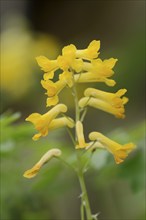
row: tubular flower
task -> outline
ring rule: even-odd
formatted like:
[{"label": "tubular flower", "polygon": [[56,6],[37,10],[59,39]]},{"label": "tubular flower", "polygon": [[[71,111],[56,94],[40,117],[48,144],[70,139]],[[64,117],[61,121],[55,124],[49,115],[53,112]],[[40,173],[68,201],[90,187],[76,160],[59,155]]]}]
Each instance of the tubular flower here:
[{"label": "tubular flower", "polygon": [[86,97],[80,99],[79,104],[80,107],[83,108],[86,106],[90,106],[104,111],[114,115],[118,118],[123,118],[125,117],[124,112],[125,112],[124,105],[125,104],[128,102],[128,98],[125,97],[121,98],[121,96],[125,94],[127,90],[125,89],[121,89],[115,93],[110,93],[99,90],[92,88],[87,88],[84,93]]},{"label": "tubular flower", "polygon": [[85,72],[81,74],[76,74],[75,76],[75,80],[77,83],[94,82],[104,82],[109,86],[113,86],[115,85],[115,81],[107,78],[110,77],[114,74],[114,71],[112,69],[117,61],[117,59],[112,58],[107,60],[102,61],[101,59],[96,59],[91,61],[91,63],[84,62],[84,66],[83,69],[88,72]]},{"label": "tubular flower", "polygon": [[68,111],[67,110],[67,109],[66,105],[62,104],[58,104],[49,111],[46,113],[42,115],[38,113],[35,113],[31,114],[27,119],[26,117],[26,121],[29,121],[33,123],[35,127],[36,130],[40,132],[38,133],[33,136],[33,140],[38,140],[41,136],[45,136],[47,135],[49,130],[49,126],[52,120],[56,118],[60,113]]},{"label": "tubular flower", "polygon": [[89,144],[85,142],[84,134],[83,129],[83,124],[79,121],[77,121],[76,126],[76,132],[78,144],[76,145],[76,149],[84,148],[88,146]]},{"label": "tubular flower", "polygon": [[90,96],[95,98],[105,100],[103,101],[109,102],[112,106],[119,107],[128,102],[128,98],[126,97],[122,97],[121,99],[121,95],[122,96],[128,91],[125,89],[121,89],[119,90],[115,93],[111,93],[102,91],[97,89],[91,88],[87,88],[84,93],[85,96],[90,97]]},{"label": "tubular flower", "polygon": [[97,58],[99,54],[98,52],[100,48],[100,41],[93,40],[89,45],[87,49],[79,50],[76,51],[76,57],[88,60],[91,60]]},{"label": "tubular flower", "polygon": [[36,164],[30,169],[24,172],[23,176],[27,178],[32,178],[36,176],[42,166],[50,160],[55,157],[59,157],[61,154],[61,150],[56,148],[54,148],[46,152]]},{"label": "tubular flower", "polygon": [[89,135],[89,139],[93,141],[95,141],[95,140],[102,144],[104,148],[106,148],[109,152],[113,154],[114,158],[116,163],[119,164],[123,162],[124,160],[128,155],[135,147],[136,146],[132,143],[129,143],[122,145],[108,138],[102,134],[98,132],[91,132]]}]

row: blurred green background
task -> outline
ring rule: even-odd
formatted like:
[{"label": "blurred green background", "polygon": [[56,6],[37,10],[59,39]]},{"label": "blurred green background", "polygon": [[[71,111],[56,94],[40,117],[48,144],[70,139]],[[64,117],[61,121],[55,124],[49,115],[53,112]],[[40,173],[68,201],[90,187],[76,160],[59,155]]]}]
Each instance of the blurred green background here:
[{"label": "blurred green background", "polygon": [[[1,210],[1,220],[78,220],[80,209],[80,190],[77,178],[67,167],[56,160],[52,161],[44,167],[36,178],[29,180],[23,178],[23,172],[30,167],[49,149],[53,147],[61,148],[68,161],[74,160],[73,149],[65,128],[50,133],[47,137],[33,143],[31,138],[34,133],[34,128],[23,120],[31,113],[36,112],[43,113],[47,110],[45,106],[46,97],[40,83],[42,72],[36,63],[35,57],[43,54],[54,60],[59,54],[63,46],[73,43],[79,48],[85,48],[94,39],[101,40],[100,58],[105,59],[112,57],[119,58],[115,68],[115,79],[117,83],[114,88],[109,88],[101,83],[97,87],[106,91],[114,92],[121,88],[127,88],[129,101],[126,107],[126,118],[122,120],[117,119],[103,112],[93,109],[87,114],[85,128],[86,135],[93,130],[98,130],[112,138],[120,143],[134,142],[138,147],[126,160],[123,164],[117,166],[111,155],[103,151],[97,151],[93,156],[88,170],[85,176],[93,213],[99,212],[99,220],[145,220],[145,144],[144,140],[145,134],[145,1],[138,0],[128,1],[100,1],[96,0],[64,1],[12,0],[1,0],[1,115]],[[69,115],[73,112],[73,104],[69,101],[67,89],[61,93],[61,101],[68,104],[71,108]],[[81,95],[85,86],[81,86],[77,88]]]}]

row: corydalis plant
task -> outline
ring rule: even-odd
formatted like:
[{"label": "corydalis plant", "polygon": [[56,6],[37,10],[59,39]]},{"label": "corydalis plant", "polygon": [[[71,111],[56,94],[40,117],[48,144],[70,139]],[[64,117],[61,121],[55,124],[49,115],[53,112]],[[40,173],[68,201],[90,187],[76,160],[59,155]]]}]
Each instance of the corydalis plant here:
[{"label": "corydalis plant", "polygon": [[[113,58],[102,60],[98,58],[100,46],[100,41],[93,40],[86,49],[79,50],[72,44],[63,48],[62,55],[58,56],[56,60],[50,60],[42,55],[36,58],[38,64],[44,72],[43,79],[41,83],[46,92],[47,98],[47,107],[53,106],[48,112],[42,115],[38,113],[31,114],[26,120],[33,123],[38,133],[33,136],[33,140],[37,140],[41,137],[47,136],[49,132],[55,129],[62,127],[67,126],[69,134],[74,145],[77,162],[76,167],[73,167],[69,164],[75,171],[78,177],[82,193],[81,194],[81,220],[85,219],[90,220],[97,219],[97,215],[92,214],[84,180],[84,173],[86,165],[82,162],[83,151],[92,154],[96,148],[103,148],[110,152],[114,157],[116,164],[120,164],[134,148],[134,143],[129,143],[122,145],[110,139],[99,132],[94,131],[89,134],[89,140],[87,143],[84,136],[83,122],[87,112],[87,108],[91,107],[99,109],[111,114],[118,118],[125,118],[125,111],[124,106],[128,101],[127,97],[123,96],[127,90],[125,89],[120,89],[115,93],[111,93],[92,88],[87,88],[84,92],[84,96],[78,101],[78,97],[76,85],[82,83],[96,83],[103,82],[108,86],[114,86],[116,82],[110,78],[114,73],[113,68],[118,60]],[[43,165],[51,159],[55,157],[61,159],[61,150],[56,148],[50,150],[45,154],[41,158],[33,167],[24,173],[24,177],[31,178],[35,176]],[[59,94],[65,87],[69,87],[72,91],[75,105],[75,118],[73,119],[66,115],[67,110],[67,106],[63,104],[59,104]],[[59,72],[56,70],[61,70],[58,81],[54,82],[54,76]],[[75,127],[75,135],[74,137],[72,131]]]}]

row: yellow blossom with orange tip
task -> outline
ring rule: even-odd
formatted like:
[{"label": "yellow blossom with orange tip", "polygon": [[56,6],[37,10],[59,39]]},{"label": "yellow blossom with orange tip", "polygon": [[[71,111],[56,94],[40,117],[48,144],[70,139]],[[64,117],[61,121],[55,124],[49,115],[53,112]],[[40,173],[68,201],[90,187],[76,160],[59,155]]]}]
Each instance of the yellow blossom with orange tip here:
[{"label": "yellow blossom with orange tip", "polygon": [[81,121],[77,121],[76,124],[76,130],[77,140],[78,144],[76,145],[76,149],[84,148],[88,146],[89,144],[85,142],[84,133],[83,129],[83,125]]},{"label": "yellow blossom with orange tip", "polygon": [[76,57],[88,60],[91,60],[97,58],[99,54],[99,52],[98,52],[100,48],[100,41],[94,40],[89,44],[90,45],[86,48],[88,49],[77,50],[76,53]]},{"label": "yellow blossom with orange tip", "polygon": [[47,135],[49,130],[49,126],[52,120],[56,118],[60,113],[63,113],[67,111],[67,109],[66,105],[62,104],[57,104],[59,105],[54,106],[51,110],[46,113],[42,115],[38,113],[34,113],[30,115],[30,116],[26,118],[26,121],[29,121],[33,123],[34,125],[36,130],[40,132],[38,133],[33,136],[33,140],[38,140],[41,136],[45,136]]},{"label": "yellow blossom with orange tip", "polygon": [[30,169],[24,172],[23,176],[26,178],[30,178],[28,179],[35,177],[39,171],[41,167],[45,164],[50,160],[55,157],[57,157],[61,156],[61,152],[62,153],[60,149],[56,148],[54,148],[46,152],[36,164]]},{"label": "yellow blossom with orange tip", "polygon": [[106,149],[111,153],[113,154],[114,158],[116,163],[119,164],[123,162],[124,160],[128,155],[135,147],[136,146],[132,143],[129,143],[122,145],[110,139],[102,134],[98,132],[91,132],[89,135],[89,139],[93,141],[97,141]]},{"label": "yellow blossom with orange tip", "polygon": [[128,98],[126,97],[122,97],[121,99],[121,96],[125,94],[127,90],[125,89],[121,89],[117,92],[115,93],[111,93],[105,92],[97,89],[91,88],[87,88],[84,93],[86,97],[81,98],[79,102],[79,106],[82,108],[83,108],[87,106],[93,107],[104,111],[114,115],[118,118],[123,118],[125,117],[124,112],[125,112],[124,105],[128,102]]}]

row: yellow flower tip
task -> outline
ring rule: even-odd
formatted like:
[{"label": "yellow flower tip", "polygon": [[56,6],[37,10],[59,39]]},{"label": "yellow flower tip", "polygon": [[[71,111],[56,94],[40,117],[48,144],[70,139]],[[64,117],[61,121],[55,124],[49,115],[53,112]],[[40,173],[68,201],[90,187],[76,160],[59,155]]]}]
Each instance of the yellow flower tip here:
[{"label": "yellow flower tip", "polygon": [[75,54],[77,49],[76,48],[73,44],[69,44],[71,45],[65,46],[62,50],[62,54],[65,56],[69,56],[70,57],[75,58]]},{"label": "yellow flower tip", "polygon": [[89,97],[84,97],[80,99],[78,103],[80,108],[83,108],[88,105],[88,103],[90,99]]},{"label": "yellow flower tip", "polygon": [[30,178],[28,179],[35,177],[39,171],[40,170],[40,166],[39,165],[35,165],[34,167],[24,172],[23,176],[26,178]]},{"label": "yellow flower tip", "polygon": [[43,135],[40,133],[36,134],[31,138],[35,141],[36,141]]},{"label": "yellow flower tip", "polygon": [[112,69],[115,65],[118,60],[119,59],[111,58],[110,59],[104,60],[104,63],[106,66],[107,67],[110,69]]},{"label": "yellow flower tip", "polygon": [[47,72],[52,71],[52,70],[57,68],[57,61],[55,60],[50,60],[44,56],[39,56],[35,58],[37,59],[36,60],[38,64],[44,72]]},{"label": "yellow flower tip", "polygon": [[100,53],[97,53],[100,48],[100,41],[94,40],[89,44],[88,49],[88,56],[92,59],[97,58],[99,54]]},{"label": "yellow flower tip", "polygon": [[123,145],[123,149],[128,150],[126,151],[130,152],[137,147],[136,146],[134,143],[130,142],[131,143],[125,144]]},{"label": "yellow flower tip", "polygon": [[28,121],[32,122],[33,124],[37,123],[37,121],[41,118],[41,114],[37,113],[32,113],[32,114],[28,116],[25,120]]},{"label": "yellow flower tip", "polygon": [[63,113],[65,113],[67,110],[67,106],[64,104],[61,103],[57,105],[50,110],[50,112],[51,110],[53,114],[58,114],[62,112]]},{"label": "yellow flower tip", "polygon": [[97,58],[99,54],[98,51],[100,48],[100,41],[93,40],[88,46],[87,49],[77,50],[76,53],[76,58],[80,58],[90,60]]},{"label": "yellow flower tip", "polygon": [[121,89],[116,92],[116,96],[119,97],[123,96],[127,91],[125,88],[123,89]]},{"label": "yellow flower tip", "polygon": [[115,80],[105,78],[105,81],[106,85],[110,86],[111,87],[115,86],[116,83]]},{"label": "yellow flower tip", "polygon": [[44,73],[43,78],[45,79],[43,80],[53,79],[54,77],[54,71],[49,71],[51,72]]},{"label": "yellow flower tip", "polygon": [[66,125],[71,128],[73,128],[75,125],[75,123],[73,119],[69,117],[66,117]]},{"label": "yellow flower tip", "polygon": [[129,100],[127,97],[123,97],[122,100],[124,106]]},{"label": "yellow flower tip", "polygon": [[46,105],[47,107],[54,106],[59,102],[59,99],[57,95],[55,95],[55,96],[47,98]]},{"label": "yellow flower tip", "polygon": [[27,178],[32,178],[36,176],[42,166],[54,157],[59,157],[61,154],[62,153],[60,149],[56,148],[54,148],[46,152],[36,164],[30,169],[24,172],[23,176]]}]

